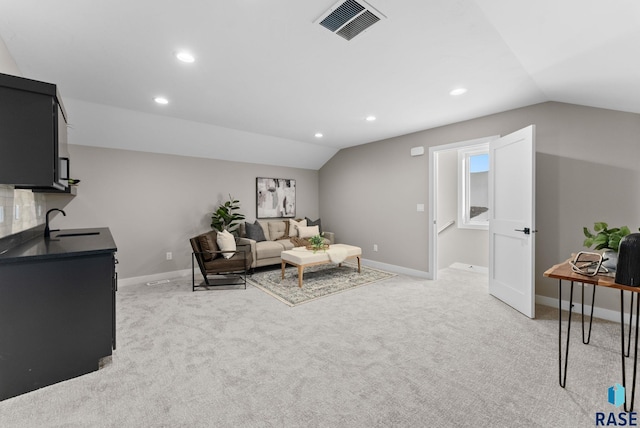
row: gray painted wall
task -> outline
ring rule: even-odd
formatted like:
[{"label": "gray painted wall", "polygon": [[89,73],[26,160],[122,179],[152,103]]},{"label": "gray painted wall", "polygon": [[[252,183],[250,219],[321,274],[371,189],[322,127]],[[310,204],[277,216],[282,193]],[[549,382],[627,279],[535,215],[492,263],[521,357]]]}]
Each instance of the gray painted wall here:
[{"label": "gray painted wall", "polygon": [[[64,208],[67,217],[57,216],[52,223],[55,228],[109,227],[119,248],[117,253],[119,278],[128,278],[191,268],[189,238],[210,229],[210,215],[220,202],[226,201],[229,193],[241,201],[241,211],[251,223],[256,219],[256,177],[296,178],[296,213],[298,217],[318,218],[318,171],[161,154],[73,145],[69,145],[72,176],[81,180],[76,197],[60,196],[48,200],[50,206]],[[166,252],[173,252],[173,260],[166,261]]]},{"label": "gray painted wall", "polygon": [[[536,285],[538,294],[555,298],[557,283],[542,276],[547,268],[570,257],[571,253],[582,249],[582,227],[597,221],[606,221],[613,225],[628,225],[636,230],[640,223],[640,115],[602,109],[549,102],[342,150],[320,170],[320,208],[323,221],[345,241],[363,247],[364,258],[428,272],[428,212],[416,212],[416,203],[428,203],[428,156],[410,157],[410,148],[416,146],[435,146],[497,134],[505,135],[532,124],[536,125],[537,152],[536,159],[536,212],[538,233],[536,237]],[[599,290],[597,306],[617,310],[617,293],[610,290]],[[378,243],[379,252],[372,252],[373,243]]]}]

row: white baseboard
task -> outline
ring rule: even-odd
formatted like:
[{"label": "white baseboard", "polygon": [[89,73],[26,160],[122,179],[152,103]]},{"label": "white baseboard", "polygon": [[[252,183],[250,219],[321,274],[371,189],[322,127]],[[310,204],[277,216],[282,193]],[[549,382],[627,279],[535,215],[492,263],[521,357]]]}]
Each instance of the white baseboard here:
[{"label": "white baseboard", "polygon": [[486,274],[488,275],[488,267],[473,265],[456,262],[452,264],[449,267],[461,270],[463,270],[471,272],[476,272]]},{"label": "white baseboard", "polygon": [[432,279],[432,276],[430,272],[421,271],[404,267],[375,261],[366,259],[361,259],[362,264],[370,267],[388,271],[393,273],[400,274],[422,278],[427,279]]},{"label": "white baseboard", "polygon": [[[183,270],[173,271],[155,274],[126,278],[118,278],[118,287],[124,287],[136,284],[159,281],[174,278],[191,276],[191,269],[185,269]],[[417,277],[427,279],[432,279],[431,273],[427,272],[379,262],[363,259],[361,261],[363,265],[388,271],[394,273]],[[196,272],[196,280],[202,280],[202,276],[200,272]]]},{"label": "white baseboard", "polygon": [[[159,281],[175,278],[191,276],[191,269],[186,269],[182,270],[161,273],[142,276],[126,278],[122,279],[118,277],[118,287],[125,287],[130,286],[136,284]],[[198,271],[195,276],[201,279],[203,277]]]},{"label": "white baseboard", "polygon": [[[594,317],[603,319],[619,323],[620,321],[620,313],[619,311],[600,308],[596,306],[593,313]],[[558,308],[558,299],[540,295],[536,295],[536,303],[546,306]],[[580,315],[580,302],[574,302],[574,314]],[[561,306],[563,310],[569,310],[569,301],[562,299]],[[584,305],[584,313],[588,316],[591,312],[591,306],[586,304]],[[628,324],[628,313],[625,313],[625,324]]]}]

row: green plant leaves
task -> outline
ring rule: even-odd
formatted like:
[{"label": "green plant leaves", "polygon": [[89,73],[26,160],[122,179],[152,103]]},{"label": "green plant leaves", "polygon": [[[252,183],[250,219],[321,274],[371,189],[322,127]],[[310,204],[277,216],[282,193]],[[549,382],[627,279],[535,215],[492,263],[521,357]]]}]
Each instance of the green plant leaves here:
[{"label": "green plant leaves", "polygon": [[608,224],[604,222],[596,222],[594,225],[594,229],[596,232],[605,231],[607,230]]},{"label": "green plant leaves", "polygon": [[211,227],[219,231],[226,229],[230,232],[234,231],[245,218],[244,214],[233,212],[240,209],[240,202],[229,195],[229,200],[220,205],[212,215]]},{"label": "green plant leaves", "polygon": [[593,246],[595,250],[611,249],[617,252],[619,248],[619,244],[623,237],[629,234],[630,230],[626,225],[619,228],[614,228],[608,229],[608,224],[604,222],[596,222],[594,225],[594,230],[596,234],[592,233],[587,227],[583,227],[583,232],[586,238],[583,243],[585,247],[589,248]]}]

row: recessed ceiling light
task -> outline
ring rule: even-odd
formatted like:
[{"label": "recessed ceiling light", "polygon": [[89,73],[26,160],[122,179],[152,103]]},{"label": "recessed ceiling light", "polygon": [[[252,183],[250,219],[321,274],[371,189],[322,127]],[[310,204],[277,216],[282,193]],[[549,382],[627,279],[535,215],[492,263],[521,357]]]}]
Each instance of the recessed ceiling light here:
[{"label": "recessed ceiling light", "polygon": [[318,133],[315,134],[315,137],[318,138],[322,138],[323,136],[323,134],[318,132]]},{"label": "recessed ceiling light", "polygon": [[450,92],[450,95],[455,96],[461,95],[467,92],[467,89],[465,88],[456,88]]},{"label": "recessed ceiling light", "polygon": [[195,57],[191,54],[185,51],[181,51],[176,54],[177,59],[178,59],[183,62],[188,63],[192,63],[195,61]]},{"label": "recessed ceiling light", "polygon": [[164,97],[159,96],[154,98],[154,101],[159,104],[165,105],[169,103],[168,99]]},{"label": "recessed ceiling light", "polygon": [[367,121],[371,122],[376,120],[376,117],[372,115],[368,116],[366,118]]}]

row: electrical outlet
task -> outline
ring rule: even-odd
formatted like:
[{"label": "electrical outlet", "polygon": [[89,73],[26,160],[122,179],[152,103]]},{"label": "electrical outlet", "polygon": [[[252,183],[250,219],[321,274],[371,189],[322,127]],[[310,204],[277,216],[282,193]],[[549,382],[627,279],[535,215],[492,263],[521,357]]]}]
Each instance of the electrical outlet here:
[{"label": "electrical outlet", "polygon": [[166,255],[166,260],[172,260],[172,252],[167,252]]},{"label": "electrical outlet", "polygon": [[373,247],[373,251],[376,252],[378,251],[378,247],[377,244],[374,244]]}]

